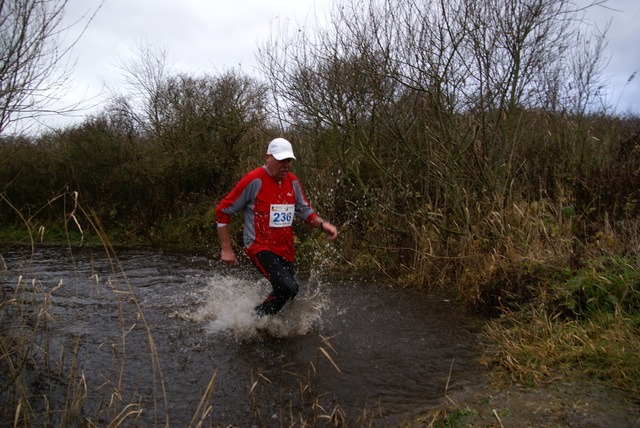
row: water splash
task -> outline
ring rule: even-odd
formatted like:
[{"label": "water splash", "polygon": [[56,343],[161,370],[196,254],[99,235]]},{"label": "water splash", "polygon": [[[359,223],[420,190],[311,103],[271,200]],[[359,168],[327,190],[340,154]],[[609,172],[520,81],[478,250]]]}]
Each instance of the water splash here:
[{"label": "water splash", "polygon": [[328,297],[322,291],[321,283],[316,280],[310,280],[307,284],[301,285],[301,291],[293,302],[288,303],[276,316],[258,316],[254,308],[262,302],[272,288],[266,279],[255,281],[229,276],[213,276],[207,282],[207,286],[201,299],[202,306],[194,312],[185,312],[177,315],[182,318],[201,323],[205,323],[208,334],[230,333],[240,340],[260,338],[266,335],[279,338],[293,337],[308,334],[320,323],[322,312],[328,301]]}]

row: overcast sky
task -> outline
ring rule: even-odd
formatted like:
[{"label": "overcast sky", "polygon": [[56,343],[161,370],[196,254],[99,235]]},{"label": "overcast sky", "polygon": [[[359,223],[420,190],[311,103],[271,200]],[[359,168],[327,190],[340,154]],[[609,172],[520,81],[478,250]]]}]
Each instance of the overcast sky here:
[{"label": "overcast sky", "polygon": [[[256,67],[255,55],[259,43],[265,40],[273,29],[284,21],[301,26],[314,15],[325,16],[334,0],[105,0],[73,51],[77,62],[74,72],[74,90],[69,93],[69,101],[99,95],[105,83],[113,87],[121,80],[118,59],[129,57],[141,42],[156,44],[167,48],[175,70],[193,73],[222,71],[226,69],[241,67],[246,73],[252,73]],[[611,93],[610,103],[617,106],[618,111],[630,110],[640,114],[640,75],[627,84],[629,77],[640,68],[640,0],[609,0],[609,9],[600,7],[591,10],[587,16],[602,29],[611,21],[608,37],[609,41],[606,56],[611,60],[605,72]],[[67,20],[73,20],[90,10],[96,11],[102,0],[70,0],[67,11]],[[576,0],[580,3],[586,3],[590,0]],[[66,118],[63,123],[72,121]]]}]

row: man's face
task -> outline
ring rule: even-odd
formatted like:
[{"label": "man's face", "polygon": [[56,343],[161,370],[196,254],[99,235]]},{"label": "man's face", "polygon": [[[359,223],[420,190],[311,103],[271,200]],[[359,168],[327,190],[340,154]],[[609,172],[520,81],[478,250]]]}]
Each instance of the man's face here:
[{"label": "man's face", "polygon": [[285,178],[289,171],[293,159],[289,158],[279,161],[271,155],[266,155],[266,165],[267,169],[273,178],[280,182]]}]

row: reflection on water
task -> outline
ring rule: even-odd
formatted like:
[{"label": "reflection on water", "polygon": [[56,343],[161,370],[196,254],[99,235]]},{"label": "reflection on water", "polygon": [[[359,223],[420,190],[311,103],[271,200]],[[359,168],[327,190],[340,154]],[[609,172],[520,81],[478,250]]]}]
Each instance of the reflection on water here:
[{"label": "reflection on water", "polygon": [[[213,426],[287,426],[303,420],[323,427],[327,420],[320,416],[332,413],[354,425],[367,421],[376,426],[394,426],[401,419],[419,415],[420,411],[441,406],[445,395],[454,397],[479,383],[483,375],[475,352],[479,322],[464,314],[458,304],[413,290],[391,289],[379,284],[363,284],[356,281],[338,281],[316,276],[300,279],[301,289],[297,299],[278,316],[256,319],[251,309],[265,297],[270,285],[250,266],[230,270],[205,257],[144,249],[121,249],[109,258],[100,250],[44,247],[31,254],[12,249],[1,254],[7,266],[2,282],[5,298],[22,286],[24,302],[34,302],[48,292],[47,350],[54,357],[60,373],[81,369],[88,393],[82,412],[87,419],[108,421],[118,416],[102,410],[107,399],[117,396],[124,403],[137,402],[144,410],[138,417],[147,425],[186,426],[200,418]],[[64,383],[34,375],[30,382],[47,400],[49,406],[63,405],[68,392]],[[16,328],[4,316],[3,328]],[[72,367],[73,353],[80,369]]]}]

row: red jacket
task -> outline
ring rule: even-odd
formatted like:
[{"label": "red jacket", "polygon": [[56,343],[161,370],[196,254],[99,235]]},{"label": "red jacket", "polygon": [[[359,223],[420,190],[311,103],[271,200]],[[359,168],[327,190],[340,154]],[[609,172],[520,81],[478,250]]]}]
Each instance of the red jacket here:
[{"label": "red jacket", "polygon": [[244,226],[243,237],[245,250],[251,259],[259,252],[265,250],[271,251],[289,261],[294,261],[294,249],[292,223],[294,214],[311,225],[316,216],[315,212],[305,197],[301,184],[295,175],[290,172],[280,184],[268,172],[265,165],[250,172],[243,177],[229,194],[220,202],[216,209],[216,220],[219,226],[229,224],[230,216],[242,210],[244,215]]}]

